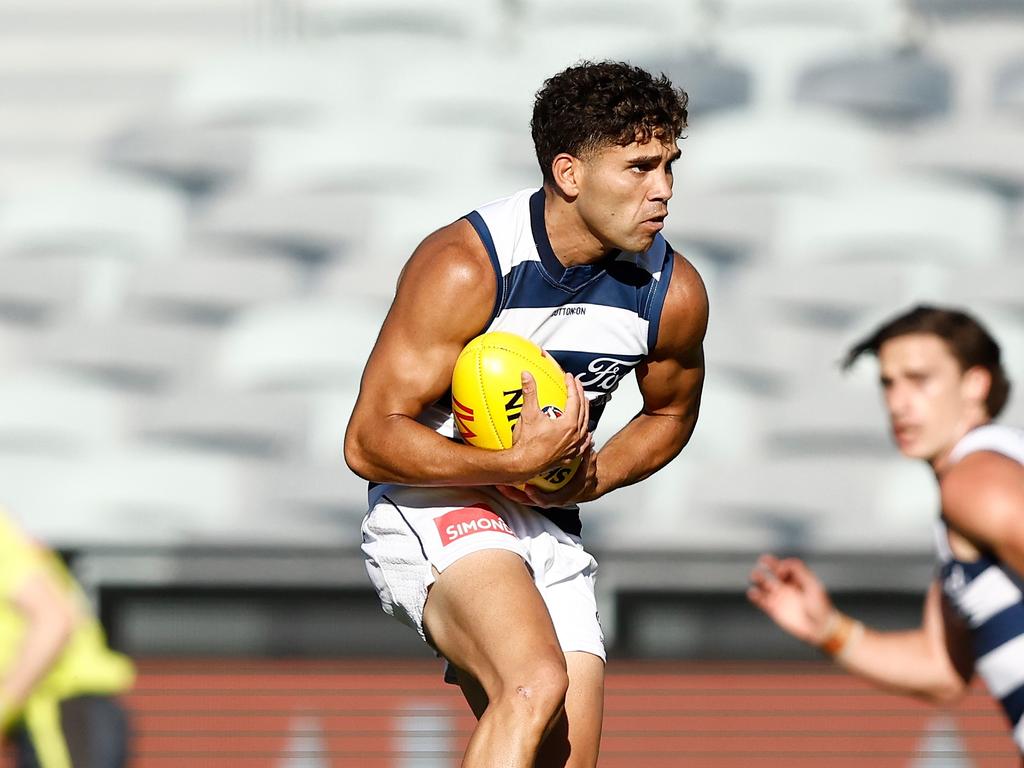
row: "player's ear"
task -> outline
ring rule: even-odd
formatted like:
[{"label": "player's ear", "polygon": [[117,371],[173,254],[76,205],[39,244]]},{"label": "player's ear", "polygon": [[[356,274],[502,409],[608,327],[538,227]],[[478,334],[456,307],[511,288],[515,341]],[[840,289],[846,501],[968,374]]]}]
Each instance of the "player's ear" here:
[{"label": "player's ear", "polygon": [[567,153],[560,153],[552,160],[552,175],[555,184],[566,197],[573,199],[579,195],[579,181],[580,163],[579,159]]},{"label": "player's ear", "polygon": [[973,366],[964,373],[962,383],[962,389],[966,398],[972,402],[976,402],[984,406],[989,394],[991,388],[992,380],[991,374],[989,370],[981,366]]}]

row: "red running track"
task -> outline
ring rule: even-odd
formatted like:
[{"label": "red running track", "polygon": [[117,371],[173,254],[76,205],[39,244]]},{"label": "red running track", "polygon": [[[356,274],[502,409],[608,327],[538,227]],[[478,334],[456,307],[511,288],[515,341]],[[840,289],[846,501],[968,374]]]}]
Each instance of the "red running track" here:
[{"label": "red running track", "polygon": [[[949,713],[873,690],[869,686],[818,663],[755,664],[612,662],[609,671],[601,768],[737,768],[862,766],[904,768],[923,755],[967,758],[975,768],[1016,765],[1016,754],[1000,712],[979,686]],[[473,722],[457,690],[440,682],[440,665],[430,661],[283,661],[255,660],[173,660],[141,662],[137,687],[128,698],[136,732],[132,768],[173,768],[215,766],[229,768],[280,768],[296,757],[317,758],[306,765],[401,768],[413,757],[427,758],[420,766],[455,768]]]}]

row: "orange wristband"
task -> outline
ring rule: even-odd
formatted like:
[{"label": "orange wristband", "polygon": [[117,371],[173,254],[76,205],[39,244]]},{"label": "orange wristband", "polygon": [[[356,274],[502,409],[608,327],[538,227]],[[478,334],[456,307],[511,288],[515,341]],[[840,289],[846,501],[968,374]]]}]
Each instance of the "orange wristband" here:
[{"label": "orange wristband", "polygon": [[862,625],[857,621],[846,615],[836,611],[830,621],[831,627],[819,647],[824,653],[831,657],[835,657],[842,653],[849,643],[852,637]]}]

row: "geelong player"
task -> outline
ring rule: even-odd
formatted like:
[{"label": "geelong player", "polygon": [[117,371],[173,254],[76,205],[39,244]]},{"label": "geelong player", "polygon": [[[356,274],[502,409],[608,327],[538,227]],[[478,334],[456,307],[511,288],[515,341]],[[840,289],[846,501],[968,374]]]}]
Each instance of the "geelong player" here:
[{"label": "geelong player", "polygon": [[943,704],[963,694],[976,669],[1009,718],[1019,750],[1024,750],[1024,537],[1024,431],[992,423],[1005,405],[1010,388],[1001,363],[999,346],[978,322],[960,311],[921,306],[888,322],[849,352],[847,366],[867,351],[878,355],[882,387],[895,441],[903,454],[930,463],[941,493],[941,514],[937,525],[938,573],[925,598],[922,623],[918,630],[878,633],[836,610],[819,580],[801,560],[763,556],[751,576],[750,599],[788,633],[825,651],[848,670],[883,688]]},{"label": "geelong player", "polygon": [[[579,504],[650,476],[680,452],[695,427],[704,372],[702,346],[707,320],[707,295],[698,274],[659,234],[669,209],[678,141],[686,124],[686,95],[666,80],[626,64],[605,62],[576,65],[547,80],[536,98],[531,128],[544,185],[488,204],[425,238],[403,270],[395,299],[366,367],[345,442],[346,462],[372,485],[362,536],[367,568],[386,611],[412,627],[448,662],[448,679],[458,683],[479,720],[462,763],[468,767],[595,766],[601,730],[605,654],[594,594],[595,560],[582,546]],[[448,391],[455,360],[468,340],[491,329],[524,335],[549,352],[567,373],[570,394],[563,418],[551,420],[538,411],[534,381],[523,376],[524,403],[510,450],[490,452],[455,441]],[[589,436],[617,383],[634,370],[644,399],[644,409],[596,453]],[[582,465],[568,486],[551,494],[511,487],[576,456]]]}]

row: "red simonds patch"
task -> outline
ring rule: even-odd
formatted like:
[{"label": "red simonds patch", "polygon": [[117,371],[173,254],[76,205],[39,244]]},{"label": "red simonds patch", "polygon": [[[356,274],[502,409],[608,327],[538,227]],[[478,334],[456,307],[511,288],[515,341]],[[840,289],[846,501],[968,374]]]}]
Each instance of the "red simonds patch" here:
[{"label": "red simonds patch", "polygon": [[513,530],[486,504],[481,503],[475,505],[451,511],[435,519],[434,521],[439,533],[442,545],[446,546],[466,536],[478,533],[489,532],[496,532],[514,536]]}]

